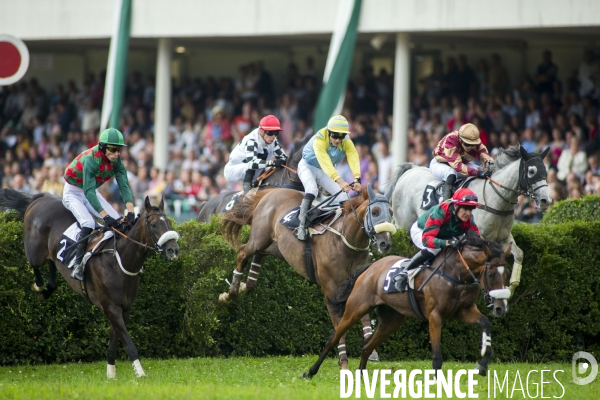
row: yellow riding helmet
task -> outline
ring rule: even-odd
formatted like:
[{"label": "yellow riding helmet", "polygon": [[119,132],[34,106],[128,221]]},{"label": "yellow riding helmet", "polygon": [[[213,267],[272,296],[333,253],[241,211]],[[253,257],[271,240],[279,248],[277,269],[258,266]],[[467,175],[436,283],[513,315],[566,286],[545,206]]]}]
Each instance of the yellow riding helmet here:
[{"label": "yellow riding helmet", "polygon": [[479,129],[475,125],[471,123],[467,123],[460,127],[458,134],[459,136],[465,143],[473,145],[477,145],[481,143]]},{"label": "yellow riding helmet", "polygon": [[349,124],[347,120],[344,116],[340,115],[335,116],[331,117],[327,124],[327,128],[330,132],[334,132],[346,134],[349,134]]}]

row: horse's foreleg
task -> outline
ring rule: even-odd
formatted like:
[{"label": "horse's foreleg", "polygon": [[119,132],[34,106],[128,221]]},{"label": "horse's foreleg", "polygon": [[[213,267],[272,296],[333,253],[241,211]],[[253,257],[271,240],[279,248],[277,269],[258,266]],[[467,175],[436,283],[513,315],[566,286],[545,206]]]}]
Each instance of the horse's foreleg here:
[{"label": "horse's foreleg", "polygon": [[491,345],[491,325],[487,317],[486,317],[480,313],[475,304],[473,304],[470,308],[462,310],[458,315],[458,319],[461,321],[472,324],[477,323],[482,327],[482,345],[481,352],[482,358],[476,368],[481,376],[487,376],[488,360],[493,353]]},{"label": "horse's foreleg", "polygon": [[[346,336],[345,332],[339,337],[337,341],[338,359],[338,363],[342,369],[348,369],[348,359],[346,346],[345,341]],[[339,314],[336,313],[336,310],[328,305],[328,310],[335,329],[337,329],[341,320]]]},{"label": "horse's foreleg", "polygon": [[48,299],[56,289],[57,287],[56,280],[56,276],[57,268],[55,264],[52,260],[48,260],[49,270],[49,276],[48,283],[45,289],[42,293],[42,295],[44,299]]},{"label": "horse's foreleg", "polygon": [[359,369],[366,369],[367,362],[371,359],[371,355],[376,354],[375,348],[384,342],[387,338],[403,324],[405,320],[405,316],[404,316],[388,306],[380,306],[378,309],[378,326],[376,331],[364,345],[362,351]]},{"label": "horse's foreleg", "polygon": [[140,363],[139,358],[138,351],[129,334],[125,325],[127,314],[124,314],[121,308],[113,304],[112,304],[104,308],[105,312],[111,323],[111,327],[115,330],[118,336],[125,348],[126,352],[133,364],[134,371],[137,377],[146,377],[145,373]]},{"label": "horse's foreleg", "polygon": [[246,283],[241,282],[239,290],[239,294],[242,294],[252,289],[256,286],[258,277],[260,272],[262,255],[258,254],[255,254],[252,260]]},{"label": "horse's foreleg", "polygon": [[513,295],[520,282],[523,258],[523,252],[516,244],[511,233],[505,242],[502,243],[502,246],[505,246],[512,242],[511,252],[514,256],[514,260],[513,267],[509,283],[509,288],[511,292],[511,296]]},{"label": "horse's foreleg", "polygon": [[236,263],[236,268],[233,272],[232,283],[231,281],[230,286],[228,292],[222,293],[219,297],[219,302],[223,303],[227,303],[231,301],[231,300],[238,295],[241,280],[243,274],[243,270],[247,257],[245,253],[245,249],[247,245],[242,245],[239,249],[237,258]]},{"label": "horse's foreleg", "polygon": [[[367,314],[361,318],[362,329],[363,335],[363,347],[370,340],[373,334],[371,323],[370,315]],[[377,352],[374,348],[373,353],[369,355],[369,361],[376,361],[376,362],[380,361]]]},{"label": "horse's foreleg", "polygon": [[109,343],[107,350],[107,378],[111,379],[116,378],[116,366],[115,364],[117,352],[118,336],[116,331],[111,324],[110,332]]},{"label": "horse's foreleg", "polygon": [[33,269],[34,271],[35,281],[31,288],[34,292],[41,293],[45,290],[45,287],[44,280],[39,267],[34,267]]},{"label": "horse's foreleg", "polygon": [[441,342],[442,319],[438,311],[434,309],[428,316],[429,326],[429,334],[431,343],[432,353],[432,366],[435,371],[437,376],[437,371],[441,369],[442,365]]}]

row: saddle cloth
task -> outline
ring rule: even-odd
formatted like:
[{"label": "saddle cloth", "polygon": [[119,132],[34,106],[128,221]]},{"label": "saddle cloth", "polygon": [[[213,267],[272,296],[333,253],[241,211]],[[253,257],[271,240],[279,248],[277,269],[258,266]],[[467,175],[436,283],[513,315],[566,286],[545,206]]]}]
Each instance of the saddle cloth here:
[{"label": "saddle cloth", "polygon": [[[422,200],[420,208],[423,210],[428,210],[434,206],[439,204],[443,194],[444,182],[440,180],[433,180],[427,184],[425,188],[422,196]],[[466,179],[462,179],[456,182],[454,186],[453,191],[457,190],[464,187],[468,187],[469,183],[476,177],[467,177]]]},{"label": "saddle cloth", "polygon": [[[386,294],[395,293],[399,293],[395,286],[394,278],[402,273],[406,273],[405,270],[406,267],[410,261],[410,259],[404,259],[398,261],[389,268],[386,278],[384,282],[383,293]],[[419,267],[411,270],[408,273],[408,284],[410,288],[414,290],[414,279],[417,274],[421,271],[423,267]]]},{"label": "saddle cloth", "polygon": [[223,208],[221,212],[223,214],[232,209],[236,205],[242,201],[243,199],[244,192],[242,191],[238,191],[240,192],[235,193],[231,199]]},{"label": "saddle cloth", "polygon": [[[77,242],[77,237],[80,230],[79,225],[75,222],[63,233],[59,244],[59,248],[56,257],[62,264],[67,265],[69,269],[73,267],[76,251],[76,245],[73,244]],[[115,235],[112,231],[106,231],[100,240],[96,242],[92,249],[87,251],[83,258],[83,264],[85,264],[92,255],[101,245],[104,242]]]},{"label": "saddle cloth", "polygon": [[[334,207],[327,207],[323,208],[319,207],[311,211],[308,216],[309,223],[308,224],[309,227],[315,224],[317,224],[323,221],[336,213],[339,208],[339,205]],[[297,228],[300,224],[299,217],[300,205],[287,213],[279,222],[288,228],[293,230]]]}]

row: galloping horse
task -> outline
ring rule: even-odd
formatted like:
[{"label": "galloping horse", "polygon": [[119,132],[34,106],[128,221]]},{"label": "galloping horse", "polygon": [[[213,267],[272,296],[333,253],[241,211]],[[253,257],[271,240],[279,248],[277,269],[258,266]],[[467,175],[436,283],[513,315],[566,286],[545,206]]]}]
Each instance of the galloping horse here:
[{"label": "galloping horse", "polygon": [[[377,194],[368,186],[368,196],[364,192],[362,198],[357,197],[345,202],[338,218],[328,224],[327,233],[311,237],[312,259],[315,281],[320,287],[327,301],[327,308],[334,325],[337,326],[340,316],[329,302],[335,300],[339,285],[343,282],[358,268],[368,262],[370,241],[375,242],[378,253],[387,253],[391,248],[391,235],[396,231],[391,222],[389,201],[391,190],[384,195]],[[298,241],[291,230],[279,223],[292,209],[300,204],[304,193],[286,189],[275,189],[260,192],[253,196],[245,198],[243,202],[222,217],[223,235],[234,246],[239,246],[236,267],[229,291],[220,295],[219,300],[226,303],[238,294],[242,273],[247,259],[255,255],[268,254],[285,259],[295,271],[309,281],[313,275],[308,270],[312,271],[305,263],[305,247],[302,242]],[[340,338],[338,349],[340,366],[347,368],[348,361],[345,349],[345,336]],[[248,242],[244,245],[239,245],[239,236],[242,225],[252,224]],[[365,313],[362,319],[364,337],[368,339],[372,334],[369,315]],[[256,278],[249,274],[246,285],[250,286]]]},{"label": "galloping horse", "polygon": [[[121,340],[130,359],[133,363],[135,374],[139,377],[146,376],[140,363],[137,349],[130,336],[125,325],[139,290],[139,273],[148,254],[148,250],[162,251],[168,261],[178,258],[179,250],[177,233],[171,230],[171,224],[164,214],[164,205],[162,199],[158,207],[152,206],[146,196],[145,207],[137,222],[128,233],[127,238],[109,239],[99,253],[94,254],[87,262],[84,283],[70,277],[71,272],[58,257],[58,250],[65,245],[60,241],[64,231],[76,221],[72,213],[65,208],[59,198],[43,194],[31,196],[9,189],[1,189],[0,194],[0,207],[17,210],[23,221],[25,254],[30,265],[34,268],[35,278],[33,288],[46,300],[56,288],[56,270],[58,269],[71,288],[89,300],[93,304],[104,312],[110,322],[110,337],[107,353],[107,378],[116,378],[115,364],[117,349],[117,339]],[[49,266],[49,284],[44,287],[44,281],[40,269],[48,261]]]},{"label": "galloping horse", "polygon": [[[511,232],[515,217],[514,212],[519,194],[524,194],[535,200],[537,207],[544,211],[550,206],[548,186],[546,181],[547,173],[543,160],[549,150],[547,149],[540,154],[527,152],[521,147],[510,147],[502,152],[490,168],[492,175],[490,180],[474,179],[467,186],[476,193],[482,206],[474,210],[473,214],[482,236],[503,246],[512,243],[512,253],[514,257],[513,271],[510,280],[510,288],[513,293],[519,283],[523,258],[523,252],[515,243]],[[403,227],[408,230],[421,214],[425,212],[421,207],[423,193],[428,183],[435,180],[428,168],[420,167],[406,163],[399,166],[390,181],[395,187],[392,199],[392,204],[395,215],[396,226]]]},{"label": "galloping horse", "polygon": [[[303,190],[303,186],[297,175],[288,169],[296,170],[301,159],[304,146],[310,139],[313,135],[308,135],[303,139],[295,143],[287,161],[286,168],[282,167],[281,168],[271,167],[276,170],[271,173],[264,179],[260,182],[259,190],[269,188],[289,188],[299,190]],[[207,201],[200,209],[197,218],[197,222],[210,222],[213,215],[222,214],[235,206],[232,200],[237,191],[227,191],[221,193]]]},{"label": "galloping horse", "polygon": [[414,279],[414,288],[418,288],[430,277],[429,282],[424,286],[422,291],[414,291],[419,314],[412,307],[408,292],[400,293],[384,293],[384,286],[389,285],[389,269],[403,257],[388,256],[358,270],[354,274],[344,285],[341,290],[341,297],[335,304],[343,310],[343,316],[332,335],[327,341],[317,361],[303,377],[310,378],[316,374],[329,351],[353,324],[365,314],[375,309],[379,318],[379,324],[375,333],[363,347],[359,369],[365,369],[370,352],[383,342],[404,323],[406,317],[418,318],[423,316],[429,323],[429,333],[433,356],[433,369],[438,370],[442,367],[441,344],[441,328],[444,320],[455,319],[471,324],[478,323],[482,328],[482,358],[476,368],[481,376],[485,376],[487,372],[488,359],[492,354],[490,329],[491,325],[488,319],[480,313],[475,303],[481,289],[492,308],[492,315],[503,316],[507,307],[506,299],[509,295],[509,290],[505,288],[507,273],[505,266],[505,257],[510,251],[510,244],[502,252],[495,243],[481,239],[475,235],[469,235],[461,250],[445,248],[437,255],[431,266],[418,273]]}]

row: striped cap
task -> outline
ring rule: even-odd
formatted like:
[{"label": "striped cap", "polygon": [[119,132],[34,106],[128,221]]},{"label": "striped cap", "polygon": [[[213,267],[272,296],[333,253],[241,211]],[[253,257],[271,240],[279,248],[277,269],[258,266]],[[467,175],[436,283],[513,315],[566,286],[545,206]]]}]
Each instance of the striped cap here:
[{"label": "striped cap", "polygon": [[338,115],[331,118],[330,118],[327,124],[327,129],[332,132],[342,133],[347,134],[349,134],[349,125],[347,120],[344,116],[340,115]]},{"label": "striped cap", "polygon": [[260,128],[266,131],[281,131],[282,129],[279,122],[278,118],[273,115],[267,115],[260,120],[259,127]]},{"label": "striped cap", "polygon": [[127,147],[124,142],[123,136],[121,132],[114,128],[108,128],[101,133],[99,140],[100,143],[111,144],[111,145],[122,146]]}]

